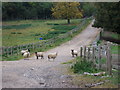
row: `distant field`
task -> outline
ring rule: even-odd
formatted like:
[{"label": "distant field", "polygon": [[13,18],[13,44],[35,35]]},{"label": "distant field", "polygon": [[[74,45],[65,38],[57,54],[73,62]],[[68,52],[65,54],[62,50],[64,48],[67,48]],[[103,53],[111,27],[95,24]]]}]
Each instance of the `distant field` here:
[{"label": "distant field", "polygon": [[111,48],[112,54],[119,54],[120,45],[115,45],[111,46]]},{"label": "distant field", "polygon": [[104,31],[103,36],[109,37],[115,39],[120,39],[120,34],[113,32]]},{"label": "distant field", "polygon": [[43,37],[42,38],[45,40],[52,38],[60,34],[63,34],[72,29],[76,27],[82,20],[83,19],[72,19],[70,25],[68,25],[66,20],[23,20],[13,21],[9,21],[3,22],[2,31],[2,46],[10,46],[21,45],[25,44],[32,43],[40,41],[39,38]]}]

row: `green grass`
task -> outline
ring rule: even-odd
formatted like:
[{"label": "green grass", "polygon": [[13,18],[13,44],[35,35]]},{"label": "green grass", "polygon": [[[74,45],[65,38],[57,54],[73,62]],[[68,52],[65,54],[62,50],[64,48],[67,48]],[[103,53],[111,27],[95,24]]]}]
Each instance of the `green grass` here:
[{"label": "green grass", "polygon": [[[115,87],[119,84],[117,83],[120,83],[120,80],[118,76],[118,72],[114,73],[116,72],[113,72],[113,75],[109,77],[101,78],[101,76],[96,76],[98,77],[92,76],[86,75],[88,76],[84,75],[83,77],[89,79],[91,79],[92,82],[91,83],[95,82],[93,83],[97,82],[96,83],[103,81],[108,80],[110,81],[106,83],[101,86],[101,85],[96,86],[95,88],[97,88],[104,87],[102,88],[106,87],[110,88],[108,87],[112,88],[110,87]],[[106,76],[108,74],[103,75]]]},{"label": "green grass", "polygon": [[55,26],[51,29],[60,30],[70,30],[76,27],[76,25],[56,25],[58,26]]},{"label": "green grass", "polygon": [[10,29],[14,29],[18,30],[19,29],[23,29],[27,28],[31,26],[31,24],[22,24],[18,25],[12,25],[2,26],[3,31],[5,29],[9,30]]},{"label": "green grass", "polygon": [[[109,85],[113,85],[111,86],[114,87],[118,85],[119,82],[120,84],[120,79],[118,75],[120,75],[117,73],[119,73],[118,69],[117,71],[112,71],[112,75],[109,77],[101,78],[101,76],[96,76],[86,75],[82,75],[77,78],[77,80],[81,79],[79,80],[83,79],[85,81],[86,79],[86,82],[93,83],[97,83],[103,81],[108,80],[110,81],[104,84],[107,84],[102,86],[105,87],[109,87]],[[72,70],[72,72],[79,74],[83,74],[84,72],[95,73],[99,72],[103,72],[103,70],[99,70],[94,67],[92,66],[94,66],[92,62],[88,61],[85,60],[80,58],[81,57],[78,57],[74,60],[76,60],[76,63],[73,64],[71,68]],[[65,62],[62,64],[69,64],[70,63],[71,65],[71,61],[69,62]],[[107,73],[103,76],[107,76],[108,74]],[[100,86],[96,86],[96,89],[98,87],[99,89]],[[103,63],[105,61],[104,57],[103,59]]]},{"label": "green grass", "polygon": [[112,44],[111,49],[112,54],[118,54],[119,53],[120,45],[113,45]]},{"label": "green grass", "polygon": [[70,67],[73,69],[74,73],[82,73],[86,72],[93,73],[101,71],[97,69],[94,67],[94,66],[93,62],[85,60],[79,57],[76,58],[76,63],[72,65],[74,66]]},{"label": "green grass", "polygon": [[[102,64],[105,64],[106,62],[106,58],[104,57],[103,56],[100,60]],[[97,58],[96,61],[97,65],[99,62],[99,60]]]},{"label": "green grass", "polygon": [[69,61],[61,63],[63,64],[71,64],[75,61],[71,60]]},{"label": "green grass", "polygon": [[112,32],[111,37],[115,39],[120,39],[119,36],[120,38],[120,34],[114,33],[113,34]]},{"label": "green grass", "polygon": [[119,40],[120,38],[120,34],[114,32],[110,32],[106,31],[102,33],[102,36],[108,37],[112,37],[111,38]]},{"label": "green grass", "polygon": [[15,61],[23,58],[23,56],[21,55],[12,55],[10,56],[2,56],[2,61]]},{"label": "green grass", "polygon": [[[53,37],[58,35],[62,33],[64,33],[74,28],[80,23],[81,23],[82,19],[71,19],[71,23],[69,26],[66,21],[67,20],[23,20],[3,22],[2,38],[2,42],[3,46],[13,46],[26,44],[30,43],[34,43],[40,41],[39,38],[42,37],[46,39],[52,38]],[[51,35],[52,37],[47,37],[49,38],[45,37],[50,35],[51,34],[53,35]],[[51,23],[54,25],[47,25]],[[53,33],[57,33],[57,35],[55,34],[54,36]],[[56,25],[57,24],[59,25]]]},{"label": "green grass", "polygon": [[113,84],[118,84],[119,83],[120,84],[119,71],[111,71],[113,72],[111,77],[108,77],[109,81],[110,79]]},{"label": "green grass", "polygon": [[55,31],[48,31],[48,33],[46,34],[42,34],[43,39],[45,40],[53,38],[61,34],[63,34],[75,28],[77,26],[69,25],[56,25],[58,26],[54,26],[52,29]]},{"label": "green grass", "polygon": [[106,63],[106,58],[101,58],[101,63],[104,64]]}]

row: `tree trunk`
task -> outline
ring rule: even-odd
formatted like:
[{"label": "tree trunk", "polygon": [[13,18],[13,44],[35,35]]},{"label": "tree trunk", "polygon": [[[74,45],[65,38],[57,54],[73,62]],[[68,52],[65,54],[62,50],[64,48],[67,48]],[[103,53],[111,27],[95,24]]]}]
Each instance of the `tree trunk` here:
[{"label": "tree trunk", "polygon": [[68,23],[69,25],[70,23],[70,19],[67,19]]}]

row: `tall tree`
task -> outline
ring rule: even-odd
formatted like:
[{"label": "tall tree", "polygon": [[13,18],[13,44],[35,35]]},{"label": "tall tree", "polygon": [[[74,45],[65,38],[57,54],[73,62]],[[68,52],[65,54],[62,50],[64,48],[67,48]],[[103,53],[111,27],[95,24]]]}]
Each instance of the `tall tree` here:
[{"label": "tall tree", "polygon": [[120,8],[120,2],[105,2],[107,3],[103,2],[105,3],[96,3],[97,11],[95,18],[95,21],[94,26],[97,27],[102,27],[104,30],[111,31],[115,32],[120,33],[119,29],[120,27],[120,10],[119,12]]},{"label": "tall tree", "polygon": [[59,2],[57,3],[56,3],[52,9],[52,13],[53,11],[52,15],[56,18],[58,18],[67,19],[68,23],[69,25],[70,23],[70,19],[75,18],[81,18],[82,17],[82,13],[79,7],[80,5],[80,3],[78,2]]},{"label": "tall tree", "polygon": [[51,10],[52,4],[51,2],[38,2],[40,3],[36,2],[2,2],[2,19],[5,20],[9,20],[24,19],[40,19],[51,18],[51,12],[52,14]]},{"label": "tall tree", "polygon": [[81,2],[81,5],[80,6],[83,12],[83,16],[85,17],[89,17],[95,14],[96,10],[95,3],[93,2]]}]

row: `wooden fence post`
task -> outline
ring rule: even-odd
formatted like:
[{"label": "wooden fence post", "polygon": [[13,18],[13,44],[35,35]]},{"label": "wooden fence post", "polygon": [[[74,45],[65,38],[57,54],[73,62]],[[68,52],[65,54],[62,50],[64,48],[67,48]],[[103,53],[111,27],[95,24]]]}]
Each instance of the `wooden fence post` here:
[{"label": "wooden fence post", "polygon": [[92,47],[92,57],[93,63],[96,63],[95,58],[95,49],[96,48]]},{"label": "wooden fence post", "polygon": [[7,49],[7,56],[9,56],[9,46]]},{"label": "wooden fence post", "polygon": [[13,56],[14,54],[14,47],[13,45],[12,50]]},{"label": "wooden fence post", "polygon": [[20,46],[20,52],[22,49],[20,44]]},{"label": "wooden fence post", "polygon": [[18,44],[17,49],[17,56],[19,53],[20,49],[19,48],[20,46]]},{"label": "wooden fence post", "polygon": [[27,46],[27,49],[29,49],[29,44],[25,45]]},{"label": "wooden fence post", "polygon": [[0,55],[2,55],[2,47],[0,47]]},{"label": "wooden fence post", "polygon": [[23,45],[21,45],[21,50],[23,50]]},{"label": "wooden fence post", "polygon": [[110,45],[108,43],[107,47],[108,45],[107,50],[107,69],[106,69],[109,75],[112,75],[112,56],[110,52]]},{"label": "wooden fence post", "polygon": [[84,46],[84,58],[86,61],[86,46]]},{"label": "wooden fence post", "polygon": [[11,56],[12,54],[13,56],[13,51],[12,50],[13,50],[11,46]]},{"label": "wooden fence post", "polygon": [[90,47],[88,47],[88,56],[87,57],[89,61],[90,58]]},{"label": "wooden fence post", "polygon": [[98,49],[98,60],[99,68],[100,70],[102,65],[101,60],[101,46],[99,44]]},{"label": "wooden fence post", "polygon": [[82,59],[82,53],[83,47],[80,47],[80,56]]},{"label": "wooden fence post", "polygon": [[2,52],[1,50],[2,55],[4,55],[3,46],[2,48]]},{"label": "wooden fence post", "polygon": [[3,47],[3,55],[5,55],[5,47]]},{"label": "wooden fence post", "polygon": [[34,49],[34,42],[32,45],[33,51]]}]

